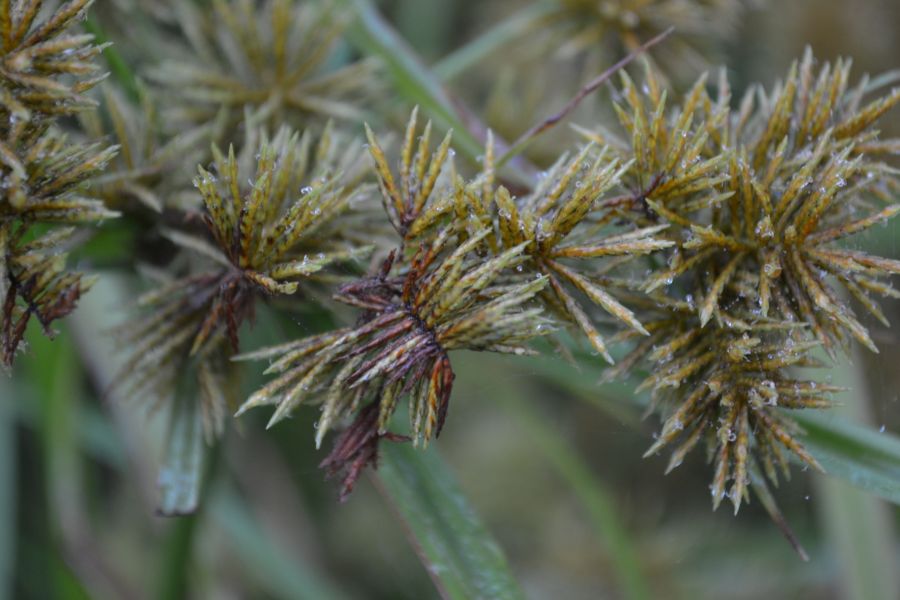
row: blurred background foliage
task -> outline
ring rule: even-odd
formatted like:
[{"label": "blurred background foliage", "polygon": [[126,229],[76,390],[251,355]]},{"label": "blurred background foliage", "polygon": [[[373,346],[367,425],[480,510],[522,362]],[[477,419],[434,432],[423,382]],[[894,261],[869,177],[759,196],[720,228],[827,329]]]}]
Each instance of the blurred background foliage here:
[{"label": "blurred background foliage", "polygon": [[[139,279],[115,268],[142,239],[140,221],[108,222],[77,254],[79,268],[104,275],[52,342],[29,334],[30,346],[9,377],[0,377],[0,594],[12,598],[429,598],[433,597],[624,598],[900,598],[897,509],[900,487],[900,389],[900,341],[893,332],[872,326],[881,354],[861,354],[831,373],[831,382],[851,388],[840,408],[805,423],[817,436],[809,444],[835,478],[800,471],[773,494],[810,557],[800,561],[755,498],[736,519],[728,510],[711,511],[707,492],[708,470],[702,456],[690,456],[680,469],[663,478],[664,458],[640,459],[656,426],[631,398],[631,385],[596,385],[602,367],[584,359],[580,370],[551,355],[526,360],[460,353],[450,426],[424,456],[410,456],[405,447],[389,448],[381,469],[363,479],[348,502],[339,505],[335,484],[323,481],[311,436],[316,411],[300,409],[291,422],[265,432],[266,415],[250,414],[230,429],[204,468],[205,487],[197,513],[179,518],[156,517],[156,476],[164,448],[165,414],[147,420],[134,404],[108,389],[118,361],[108,328],[124,316]],[[553,4],[515,0],[389,0],[377,8],[423,62],[446,83],[446,92],[510,140],[567,101],[585,81],[622,56],[622,46],[571,48],[571,32],[554,33]],[[727,65],[738,96],[749,81],[771,82],[810,44],[821,61],[850,55],[856,75],[898,68],[900,4],[892,0],[743,2],[745,10],[727,23],[710,61]],[[140,20],[155,10],[154,0],[96,0],[89,26],[117,44],[109,68],[128,94],[128,74],[117,57],[139,73],[151,61],[140,48],[148,33]],[[329,316],[313,311],[285,322],[262,306],[255,328],[244,333],[245,347],[254,348],[329,327]],[[652,51],[674,83],[693,80],[703,67],[672,43]],[[544,163],[575,135],[561,126],[528,150],[535,162]],[[899,259],[897,222],[867,235],[862,243]],[[379,47],[377,36],[355,26],[343,54],[348,62]],[[603,90],[577,109],[572,122],[591,122],[611,113]],[[417,86],[399,81],[397,116],[418,102]],[[262,383],[253,369],[247,369],[242,396]],[[885,302],[889,320],[900,320],[900,301]],[[486,39],[499,42],[489,53],[476,48]],[[900,132],[896,110],[884,127]],[[350,14],[370,4],[346,2]]]}]

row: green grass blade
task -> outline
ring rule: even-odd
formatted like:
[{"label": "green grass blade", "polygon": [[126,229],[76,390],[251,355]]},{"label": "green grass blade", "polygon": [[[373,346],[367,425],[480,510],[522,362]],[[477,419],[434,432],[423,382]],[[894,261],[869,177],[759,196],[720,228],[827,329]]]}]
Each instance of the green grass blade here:
[{"label": "green grass blade", "polygon": [[193,564],[191,559],[193,552],[195,532],[197,528],[198,514],[190,514],[170,521],[169,528],[164,543],[159,546],[158,557],[160,561],[160,575],[157,580],[158,586],[156,597],[160,600],[177,600],[189,598],[189,574]]},{"label": "green grass blade", "polygon": [[830,476],[842,479],[856,487],[900,505],[900,438],[887,432],[878,432],[866,427],[852,423],[839,415],[827,412],[795,414],[794,419],[807,431],[804,443]]},{"label": "green grass blade", "polygon": [[12,599],[14,577],[16,537],[17,533],[16,515],[17,489],[16,455],[17,447],[15,432],[15,417],[13,403],[17,400],[12,380],[4,374],[0,374],[0,600]]},{"label": "green grass blade", "polygon": [[[455,149],[477,164],[484,152],[483,145],[472,134],[457,112],[454,102],[447,93],[438,77],[422,62],[409,45],[381,15],[370,0],[340,0],[340,4],[352,8],[357,17],[348,33],[350,40],[366,54],[379,57],[384,63],[399,94],[411,102],[417,104],[444,128],[453,130],[453,142]],[[507,176],[521,183],[530,183],[530,177],[511,163],[506,169]]]},{"label": "green grass blade", "polygon": [[194,512],[197,508],[202,478],[205,446],[202,434],[202,419],[196,400],[180,393],[181,398],[174,404],[166,447],[164,461],[159,474],[160,502],[158,510],[161,514],[169,516],[186,515]]},{"label": "green grass blade", "polygon": [[803,423],[809,433],[807,444],[829,474],[845,480],[833,477],[816,479],[819,500],[817,506],[839,579],[840,596],[851,600],[888,600],[900,597],[900,580],[896,571],[896,541],[892,528],[892,518],[887,506],[876,497],[890,495],[895,502],[900,501],[900,441],[888,434],[871,431],[862,426],[848,424],[844,419],[860,423],[870,422],[871,407],[867,391],[867,376],[860,366],[862,359],[857,350],[854,365],[847,360],[837,363],[832,371],[835,384],[852,389],[854,397],[830,410],[831,422],[822,414],[821,420]]},{"label": "green grass blade", "polygon": [[433,66],[434,73],[445,81],[450,81],[481,62],[497,50],[535,30],[554,10],[554,6],[543,3],[535,3],[521,10],[446,56]]},{"label": "green grass blade", "polygon": [[434,451],[418,451],[408,444],[383,444],[380,464],[375,479],[381,493],[388,500],[411,534],[415,548],[443,597],[447,599],[473,600],[480,599],[502,600],[523,598],[523,594],[513,577],[502,551],[473,510],[459,488],[454,476]]},{"label": "green grass blade", "polygon": [[443,126],[454,130],[454,142],[458,149],[473,159],[484,152],[482,146],[470,133],[454,111],[452,101],[440,82],[401,37],[368,0],[341,0],[342,4],[352,6],[357,17],[349,32],[350,39],[368,54],[377,56],[383,60],[400,94],[412,102],[417,103]]},{"label": "green grass blade", "polygon": [[209,498],[208,513],[217,528],[224,532],[241,561],[247,568],[247,572],[263,590],[279,598],[285,598],[325,600],[347,598],[344,594],[335,589],[329,582],[323,580],[305,566],[289,559],[267,536],[247,509],[247,503],[239,498],[234,491],[224,488],[217,488]]},{"label": "green grass blade", "polygon": [[[114,46],[110,45],[103,49],[102,53],[114,78],[120,85],[131,100],[137,102],[141,96],[140,86],[136,77],[130,67]],[[84,22],[85,29],[94,36],[95,44],[103,44],[109,42],[109,38],[102,29],[97,21],[89,17]]]},{"label": "green grass blade", "polygon": [[42,441],[45,460],[45,483],[52,527],[56,533],[74,529],[83,521],[81,479],[81,455],[78,449],[76,425],[80,418],[79,394],[81,375],[76,355],[69,335],[64,334],[51,341],[44,337],[33,336],[31,344],[33,354],[28,357],[27,366],[30,381],[36,382],[35,393],[39,408],[39,434]]},{"label": "green grass blade", "polygon": [[548,425],[545,417],[526,401],[508,403],[511,412],[521,423],[526,436],[538,447],[586,508],[590,520],[599,538],[606,544],[622,593],[622,597],[637,600],[651,597],[640,564],[637,551],[617,509],[615,497],[591,471],[590,467],[557,431]]}]

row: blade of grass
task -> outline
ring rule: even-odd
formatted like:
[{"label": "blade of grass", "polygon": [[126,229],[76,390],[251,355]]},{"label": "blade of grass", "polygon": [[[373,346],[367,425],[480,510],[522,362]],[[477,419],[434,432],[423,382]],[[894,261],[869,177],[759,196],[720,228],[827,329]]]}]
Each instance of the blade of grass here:
[{"label": "blade of grass", "polygon": [[[842,597],[854,600],[887,600],[900,597],[900,582],[896,569],[896,541],[892,528],[892,520],[885,504],[877,498],[832,477],[824,478],[817,477],[820,516],[834,556],[830,557],[834,562],[840,574]],[[836,459],[822,462],[823,467],[833,475],[840,475],[844,461],[852,457],[853,462],[842,476],[851,481],[862,479],[873,481],[873,470],[879,474],[893,474],[894,480],[887,490],[900,491],[900,460],[891,461],[892,450],[900,450],[898,440],[872,440],[868,438],[880,435],[839,421],[829,428],[820,423],[808,423],[810,449],[825,450],[825,457]],[[844,417],[865,423],[869,418],[870,405],[867,390],[867,378],[861,367],[861,356],[855,356],[855,365],[846,360],[838,362],[832,370],[834,383],[851,389],[856,397],[831,409],[834,418]],[[866,469],[877,464],[878,469]]]},{"label": "blade of grass", "polygon": [[[189,577],[193,569],[194,542],[198,535],[197,530],[201,527],[206,508],[202,504],[200,496],[202,491],[205,500],[205,492],[214,476],[217,467],[219,455],[219,445],[206,448],[202,469],[199,464],[191,475],[195,479],[190,483],[192,492],[196,494],[193,499],[195,503],[191,513],[183,513],[170,520],[170,528],[166,539],[160,550],[160,573],[157,597],[161,599],[170,600],[195,597],[189,591]],[[199,427],[194,437],[203,439]]]},{"label": "blade of grass", "polygon": [[159,586],[156,597],[162,600],[177,600],[191,597],[188,593],[188,577],[192,563],[193,543],[199,515],[196,513],[172,519],[165,541],[159,546],[158,557],[161,565],[160,569]]},{"label": "blade of grass", "polygon": [[209,514],[218,529],[222,530],[231,541],[231,545],[247,569],[247,573],[264,590],[275,597],[318,600],[339,599],[348,597],[303,565],[290,560],[267,536],[247,509],[247,503],[242,501],[234,491],[223,486],[214,490],[208,504]]},{"label": "blade of grass", "polygon": [[104,597],[138,597],[123,579],[93,534],[86,504],[84,472],[85,459],[80,447],[80,436],[77,427],[82,421],[82,398],[84,378],[68,327],[52,341],[42,336],[32,336],[31,353],[25,362],[27,381],[33,382],[33,400],[38,406],[36,423],[39,437],[43,446],[44,487],[46,491],[47,523],[50,536],[66,564],[67,570],[59,572],[61,576],[72,576],[78,580],[78,586],[90,591],[91,596]]},{"label": "blade of grass", "polygon": [[497,600],[524,598],[510,571],[502,551],[480,520],[461,491],[451,471],[433,450],[426,452],[414,450],[410,444],[385,444],[382,448],[381,462],[373,479],[380,493],[389,503],[407,528],[414,547],[443,598],[466,600],[486,599]]},{"label": "blade of grass", "polygon": [[[114,45],[110,44],[102,52],[113,76],[118,82],[131,100],[138,102],[141,96],[140,86],[133,72],[116,49]],[[88,17],[84,23],[85,29],[93,35],[97,44],[104,44],[110,42],[108,37],[95,19]]]},{"label": "blade of grass", "polygon": [[806,431],[804,443],[830,476],[842,479],[856,487],[896,504],[900,504],[900,438],[888,432],[881,433],[854,423],[835,413],[820,412],[795,415],[796,420]]},{"label": "blade of grass", "polygon": [[391,20],[395,25],[399,33],[424,57],[433,58],[446,53],[452,43],[456,22],[455,17],[460,4],[452,2],[423,2],[419,0],[399,0],[390,12]]},{"label": "blade of grass", "polygon": [[59,533],[65,527],[73,528],[80,517],[80,454],[77,450],[76,434],[73,427],[79,418],[77,397],[80,379],[76,357],[67,334],[51,341],[42,336],[33,336],[32,352],[27,363],[29,380],[35,383],[35,395],[40,407],[39,414],[40,432],[46,464],[45,485],[48,495],[48,505],[52,514],[53,528]]},{"label": "blade of grass", "polygon": [[[456,104],[443,87],[441,82],[418,57],[408,44],[381,15],[370,0],[339,0],[340,4],[353,10],[357,17],[347,33],[351,41],[366,54],[377,56],[384,61],[386,69],[393,79],[398,93],[411,102],[417,104],[444,128],[453,130],[454,147],[472,161],[478,163],[484,151],[482,143],[471,133],[456,108]],[[505,170],[505,175],[520,184],[531,185],[531,177],[512,162]]]},{"label": "blade of grass", "polygon": [[13,587],[17,529],[16,518],[17,488],[16,452],[17,448],[15,430],[15,418],[13,404],[17,396],[12,379],[0,374],[0,599],[5,600],[13,597]]},{"label": "blade of grass", "polygon": [[483,33],[473,40],[447,55],[432,67],[434,73],[444,81],[451,81],[486,58],[494,52],[515,40],[520,38],[534,30],[550,15],[554,12],[553,4],[538,2],[523,9]]},{"label": "blade of grass", "polygon": [[196,401],[186,393],[179,393],[172,409],[171,419],[164,461],[159,471],[158,483],[160,490],[159,513],[166,516],[175,516],[191,514],[196,510],[199,498],[205,452],[200,411]]},{"label": "blade of grass", "polygon": [[349,39],[368,54],[377,56],[384,60],[389,73],[393,78],[399,92],[410,101],[417,103],[444,126],[454,130],[454,143],[473,160],[483,152],[482,145],[470,133],[455,113],[451,99],[438,80],[421,61],[408,44],[382,16],[369,0],[340,0],[341,4],[352,8],[358,17],[349,31]]},{"label": "blade of grass", "polygon": [[528,401],[513,402],[511,396],[501,394],[509,410],[520,423],[528,439],[534,442],[583,504],[597,535],[606,545],[624,598],[635,600],[652,597],[645,582],[637,552],[616,506],[615,495],[591,472],[591,468],[555,429],[547,424],[547,419]]}]

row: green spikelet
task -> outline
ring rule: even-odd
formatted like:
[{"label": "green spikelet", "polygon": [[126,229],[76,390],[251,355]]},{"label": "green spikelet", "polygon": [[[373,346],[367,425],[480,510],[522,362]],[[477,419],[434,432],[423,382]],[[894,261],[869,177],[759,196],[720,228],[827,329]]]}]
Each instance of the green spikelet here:
[{"label": "green spikelet", "polygon": [[[194,182],[203,199],[207,236],[171,228],[162,233],[185,253],[196,266],[189,273],[164,283],[139,299],[140,314],[120,328],[119,336],[131,355],[119,378],[132,395],[149,397],[155,404],[169,402],[184,371],[194,369],[200,386],[205,428],[209,440],[221,432],[234,397],[226,377],[228,357],[238,349],[240,325],[252,318],[255,300],[265,297],[294,294],[303,283],[314,281],[331,265],[365,255],[372,248],[354,245],[348,238],[330,227],[338,216],[346,213],[352,200],[367,193],[352,169],[360,163],[359,152],[334,157],[330,132],[320,138],[314,151],[309,133],[302,136],[283,128],[272,140],[264,139],[257,145],[258,159],[241,161],[231,149],[227,155],[214,148],[215,161],[211,171],[201,166]],[[252,167],[256,174],[246,181]]]}]

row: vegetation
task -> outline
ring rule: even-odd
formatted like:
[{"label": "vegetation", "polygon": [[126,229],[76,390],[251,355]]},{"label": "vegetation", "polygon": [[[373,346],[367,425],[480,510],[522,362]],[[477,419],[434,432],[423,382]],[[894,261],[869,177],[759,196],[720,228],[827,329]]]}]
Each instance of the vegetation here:
[{"label": "vegetation", "polygon": [[[36,374],[90,379],[91,396],[106,398],[101,429],[125,427],[121,401],[166,414],[156,511],[175,518],[158,595],[180,597],[196,586],[189,565],[198,516],[213,513],[236,540],[257,545],[267,572],[258,586],[277,596],[341,596],[316,574],[287,575],[235,492],[220,492],[235,464],[232,414],[251,441],[298,435],[333,445],[318,467],[342,482],[337,497],[346,501],[366,469],[405,524],[442,597],[521,596],[509,565],[428,443],[453,426],[458,404],[469,401],[487,412],[490,393],[459,400],[459,384],[491,380],[491,373],[457,368],[468,352],[510,356],[502,368],[589,401],[627,421],[640,406],[662,422],[644,457],[671,448],[670,471],[702,443],[712,467],[712,508],[729,498],[736,512],[754,496],[803,559],[808,557],[769,488],[790,475],[790,462],[848,481],[875,497],[900,502],[900,441],[817,415],[849,388],[859,395],[862,377],[827,377],[885,345],[872,322],[889,326],[898,294],[890,282],[900,269],[888,248],[861,246],[900,211],[899,140],[882,133],[900,96],[896,73],[854,81],[849,60],[817,61],[809,47],[775,85],[750,85],[739,95],[727,70],[710,67],[747,7],[736,1],[538,2],[429,69],[369,1],[247,0],[110,3],[83,24],[92,0],[0,2],[3,57],[0,63],[0,334],[4,363],[13,375],[0,389],[4,397],[35,394],[47,432],[47,489],[60,499],[77,488],[71,453],[91,441],[66,382],[40,384]],[[439,74],[484,71],[491,82],[492,57],[523,43],[531,32],[544,58],[523,51],[514,70],[544,74],[559,60],[592,73],[585,83],[568,84],[571,98],[559,112],[519,123],[515,138],[495,134],[471,91],[450,96]],[[627,597],[651,597],[647,573],[587,460],[523,398],[502,401],[580,499],[613,557],[614,578]],[[72,586],[100,596],[123,594],[115,569],[77,556],[88,535],[75,506],[57,514],[66,570],[100,575]],[[304,404],[320,407],[314,436],[301,424],[281,424],[268,434],[257,433],[256,407],[274,406],[266,428],[311,411]],[[886,597],[897,584],[889,566],[860,567],[850,577],[876,581]],[[90,287],[104,283],[117,318],[83,307]],[[146,463],[145,453],[99,443],[105,460]],[[874,522],[866,522],[867,548],[897,543]],[[12,580],[22,595],[48,592],[23,575]],[[576,120],[560,148],[561,121]],[[631,400],[598,400],[612,388]],[[49,345],[56,326],[71,335]],[[18,398],[7,411],[30,414]],[[396,413],[405,403],[409,425]]]}]

